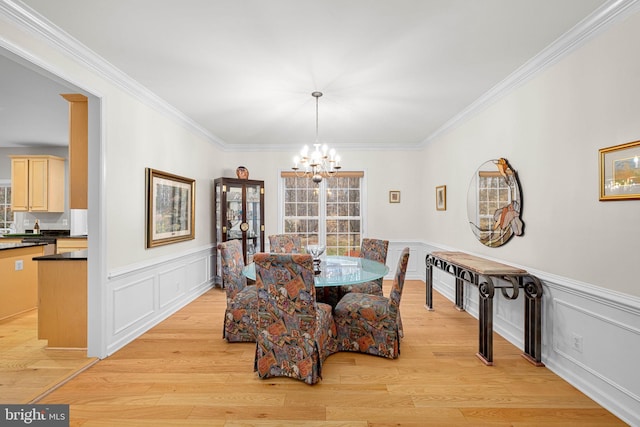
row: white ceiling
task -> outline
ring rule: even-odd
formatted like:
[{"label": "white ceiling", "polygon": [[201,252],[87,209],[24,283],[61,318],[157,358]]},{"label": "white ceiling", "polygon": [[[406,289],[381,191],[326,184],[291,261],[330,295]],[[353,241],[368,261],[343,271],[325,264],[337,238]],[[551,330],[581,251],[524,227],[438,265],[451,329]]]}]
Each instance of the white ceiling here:
[{"label": "white ceiling", "polygon": [[[604,4],[606,0],[162,0],[26,0],[22,1],[208,131],[215,140],[232,149],[297,146],[313,140],[315,133],[315,100],[310,93],[317,90],[325,93],[319,102],[319,137],[336,146],[412,147],[420,145],[452,119]],[[44,142],[48,134],[52,142],[60,142],[52,127],[48,127],[25,139]],[[10,131],[12,121],[2,119],[0,137],[7,142],[4,133],[19,141],[18,131]],[[4,82],[28,77],[25,72],[16,77],[4,72],[12,66],[0,62]],[[43,125],[47,115],[29,103],[28,114],[37,114]],[[7,111],[5,91],[3,84],[0,111]]]}]

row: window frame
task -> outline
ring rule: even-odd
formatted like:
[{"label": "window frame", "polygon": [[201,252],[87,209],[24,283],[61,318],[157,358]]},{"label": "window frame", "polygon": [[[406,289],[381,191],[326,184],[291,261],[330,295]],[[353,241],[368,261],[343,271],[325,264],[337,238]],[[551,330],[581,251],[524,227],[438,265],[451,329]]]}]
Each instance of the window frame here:
[{"label": "window frame", "polygon": [[[367,234],[367,190],[366,171],[339,171],[340,177],[358,177],[360,180],[360,241],[354,250],[359,250],[362,238]],[[318,229],[319,243],[326,244],[326,224],[327,220],[326,211],[326,202],[327,178],[323,178],[322,182],[319,185],[320,191],[318,199],[318,216],[319,220]],[[284,229],[285,209],[284,205],[285,201],[285,195],[284,180],[287,175],[291,176],[293,172],[286,170],[280,170],[278,174],[278,205],[277,210],[278,214],[277,229],[277,234],[284,234]],[[302,241],[305,246],[307,241]]]},{"label": "window frame", "polygon": [[[5,227],[0,227],[0,232],[4,233],[8,232],[11,228],[11,224],[13,224],[15,229],[15,212],[13,212],[13,219],[14,220],[9,223],[5,223],[4,220],[4,216],[1,221],[7,226]],[[0,188],[7,188],[12,189],[11,180],[4,179],[0,179]],[[5,202],[4,204],[0,206],[4,207],[5,205],[11,208],[11,200],[10,195],[9,197]]]}]

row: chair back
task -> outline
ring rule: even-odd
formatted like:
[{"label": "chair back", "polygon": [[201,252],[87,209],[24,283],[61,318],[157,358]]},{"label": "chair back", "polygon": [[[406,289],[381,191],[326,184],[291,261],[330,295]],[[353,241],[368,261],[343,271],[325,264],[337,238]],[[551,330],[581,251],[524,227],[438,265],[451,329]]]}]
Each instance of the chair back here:
[{"label": "chair back", "polygon": [[259,329],[271,328],[277,324],[285,327],[279,332],[286,333],[296,331],[313,331],[315,327],[315,320],[316,308],[313,263],[311,255],[305,254],[291,254],[259,253],[254,256],[256,275],[261,279],[257,281],[258,293]]},{"label": "chair back", "polygon": [[394,318],[399,309],[401,297],[407,269],[410,251],[408,247],[403,249],[399,258],[393,283],[389,297],[390,313],[394,313]]},{"label": "chair back", "polygon": [[235,295],[248,285],[246,277],[242,274],[242,270],[245,266],[242,248],[242,244],[240,240],[229,240],[218,245],[221,253],[222,280],[228,301],[235,297]]},{"label": "chair back", "polygon": [[[361,245],[360,257],[363,258],[379,262],[386,265],[386,261],[388,250],[389,241],[379,239],[363,238]],[[377,283],[382,290],[383,278],[380,278],[371,282]]]},{"label": "chair back", "polygon": [[363,238],[362,242],[361,247],[360,257],[363,258],[379,262],[385,264],[387,256],[389,241],[377,239]]},{"label": "chair back", "polygon": [[302,243],[302,239],[299,235],[291,234],[279,234],[277,235],[272,235],[268,236],[270,245],[270,253],[303,253]]}]

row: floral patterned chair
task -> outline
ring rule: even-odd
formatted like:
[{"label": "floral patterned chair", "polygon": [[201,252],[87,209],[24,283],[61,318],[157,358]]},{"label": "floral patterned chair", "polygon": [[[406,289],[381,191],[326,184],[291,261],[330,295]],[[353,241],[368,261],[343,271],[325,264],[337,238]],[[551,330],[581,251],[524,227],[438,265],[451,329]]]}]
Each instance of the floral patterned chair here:
[{"label": "floral patterned chair", "polygon": [[[364,238],[361,244],[360,257],[379,262],[385,265],[387,256],[389,241],[385,240]],[[376,280],[352,285],[343,285],[340,291],[344,294],[351,292],[365,293],[375,295],[383,296],[382,283],[384,278],[381,278]]]},{"label": "floral patterned chair", "polygon": [[272,235],[268,236],[269,240],[270,248],[270,253],[304,253],[301,236],[293,234],[279,234],[277,235]]},{"label": "floral patterned chair", "polygon": [[314,274],[311,254],[289,254],[259,253],[254,256],[256,270],[258,293],[258,319],[257,340],[254,368],[260,378],[284,376],[299,379],[308,384],[315,384],[321,377],[322,362],[330,355],[337,351],[336,330],[330,305],[315,302]]},{"label": "floral patterned chair", "polygon": [[230,240],[217,245],[221,252],[222,277],[227,301],[227,306],[225,311],[223,337],[229,342],[255,342],[258,304],[257,299],[257,289],[255,285],[247,285],[247,278],[242,274],[242,270],[245,265],[242,250],[241,240]]},{"label": "floral patterned chair", "polygon": [[338,344],[340,350],[365,353],[390,358],[398,358],[400,351],[400,337],[398,324],[399,308],[409,257],[409,248],[405,248],[400,256],[389,298],[381,296],[354,292],[345,295],[335,307],[334,316],[338,332]]}]

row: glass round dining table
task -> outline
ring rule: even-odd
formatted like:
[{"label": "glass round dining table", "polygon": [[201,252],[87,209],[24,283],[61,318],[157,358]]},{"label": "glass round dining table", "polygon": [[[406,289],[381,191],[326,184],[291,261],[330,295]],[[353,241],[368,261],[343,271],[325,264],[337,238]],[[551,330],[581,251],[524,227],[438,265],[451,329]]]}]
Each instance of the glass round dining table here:
[{"label": "glass round dining table", "polygon": [[[388,273],[389,269],[386,265],[378,262],[358,257],[334,256],[323,256],[320,266],[320,273],[315,275],[315,288],[356,284],[375,280],[385,276]],[[255,263],[251,263],[243,268],[243,275],[250,279],[255,280],[256,276],[255,267]]]}]

